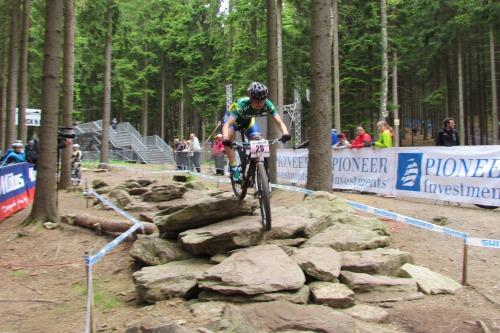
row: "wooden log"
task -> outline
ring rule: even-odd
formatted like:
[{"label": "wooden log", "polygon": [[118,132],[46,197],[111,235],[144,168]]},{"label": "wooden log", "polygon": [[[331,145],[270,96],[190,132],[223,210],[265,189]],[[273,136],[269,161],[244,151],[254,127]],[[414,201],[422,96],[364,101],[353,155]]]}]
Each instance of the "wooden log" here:
[{"label": "wooden log", "polygon": [[[76,216],[74,223],[76,225],[95,230],[99,234],[106,232],[120,233],[124,232],[130,228],[134,224],[129,221],[124,221],[108,220],[101,218],[96,217],[92,215],[86,214],[81,214]],[[157,228],[155,224],[146,222],[142,222],[144,229],[145,234],[151,234],[157,232]],[[143,233],[142,228],[138,228],[137,233]]]}]

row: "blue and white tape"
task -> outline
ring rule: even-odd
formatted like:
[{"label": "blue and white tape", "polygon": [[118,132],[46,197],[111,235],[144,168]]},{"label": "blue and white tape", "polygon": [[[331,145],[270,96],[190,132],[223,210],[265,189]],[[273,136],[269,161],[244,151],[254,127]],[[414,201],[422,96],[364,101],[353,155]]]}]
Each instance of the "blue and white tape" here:
[{"label": "blue and white tape", "polygon": [[134,223],[134,225],[125,232],[104,246],[102,249],[92,256],[85,256],[84,260],[86,265],[93,265],[100,261],[105,255],[113,250],[117,246],[126,238],[132,234],[138,229],[143,227],[142,222],[141,222],[128,213],[124,211],[108,200],[91,189],[89,189],[87,193],[92,195],[101,201],[105,205],[111,208],[120,214]]},{"label": "blue and white tape", "polygon": [[414,226],[420,228],[429,230],[455,237],[463,239],[467,238],[469,236],[467,234],[453,229],[444,227],[437,225],[418,219],[402,215],[394,212],[373,207],[353,201],[347,200],[347,202],[352,208],[373,214],[382,217]]},{"label": "blue and white tape", "polygon": [[300,192],[305,194],[307,195],[311,195],[315,193],[315,191],[297,187],[284,185],[276,184],[272,184],[270,185],[274,188],[282,189],[290,191]]}]

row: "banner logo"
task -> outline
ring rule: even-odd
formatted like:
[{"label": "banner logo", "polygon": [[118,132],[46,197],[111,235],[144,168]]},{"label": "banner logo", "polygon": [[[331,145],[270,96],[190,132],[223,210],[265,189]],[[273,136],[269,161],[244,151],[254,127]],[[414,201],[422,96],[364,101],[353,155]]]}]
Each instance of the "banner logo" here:
[{"label": "banner logo", "polygon": [[396,187],[399,190],[416,191],[420,191],[420,181],[422,173],[421,169],[422,161],[422,153],[398,153],[398,167]]}]

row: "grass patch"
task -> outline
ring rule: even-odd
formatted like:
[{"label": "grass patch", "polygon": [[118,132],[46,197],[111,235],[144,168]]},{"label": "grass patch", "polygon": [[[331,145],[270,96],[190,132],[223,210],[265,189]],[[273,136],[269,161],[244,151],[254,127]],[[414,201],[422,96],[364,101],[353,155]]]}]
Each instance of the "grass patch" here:
[{"label": "grass patch", "polygon": [[12,277],[20,278],[25,277],[29,274],[28,273],[22,270],[15,270],[10,273]]},{"label": "grass patch", "polygon": [[[94,302],[95,305],[99,310],[104,311],[113,309],[121,305],[122,303],[111,291],[107,290],[103,284],[101,284],[94,280],[93,282]],[[81,283],[75,283],[72,287],[74,292],[82,296],[87,296],[87,290],[86,286]]]}]

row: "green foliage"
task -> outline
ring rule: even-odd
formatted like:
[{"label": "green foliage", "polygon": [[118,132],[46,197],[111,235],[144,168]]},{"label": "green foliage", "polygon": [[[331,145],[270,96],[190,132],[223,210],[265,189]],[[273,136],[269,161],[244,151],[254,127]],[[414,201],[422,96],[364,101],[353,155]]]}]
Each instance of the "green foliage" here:
[{"label": "green foliage", "polygon": [[[225,85],[232,82],[234,99],[244,95],[249,82],[255,80],[267,82],[266,2],[254,0],[229,0],[230,8],[225,12],[220,11],[221,0],[114,0],[113,15],[112,87],[112,116],[139,126],[145,97],[149,100],[150,132],[159,133],[159,118],[162,71],[166,79],[167,140],[171,140],[178,132],[180,101],[184,98],[186,132],[211,132],[221,118],[225,107]],[[490,25],[494,27],[498,40],[500,16],[500,3],[496,1],[456,0],[388,0],[390,48],[398,50],[400,75],[411,77],[414,82],[433,82],[422,95],[426,106],[438,108],[444,103],[448,91],[437,81],[436,64],[455,55],[457,39],[462,37],[465,45],[485,39]],[[339,2],[339,23],[341,106],[343,128],[348,130],[361,123],[373,123],[376,118],[379,100],[381,63],[380,48],[380,3],[376,1],[350,0]],[[76,0],[75,5],[76,24],[75,47],[75,118],[81,121],[91,121],[101,118],[103,103],[104,42],[106,27],[105,17],[108,0]],[[310,0],[285,0],[283,8],[283,59],[285,87],[285,104],[293,102],[293,88],[299,88],[303,97],[304,121],[308,119],[308,103],[304,101],[310,78],[309,50],[310,46]],[[30,73],[29,78],[30,106],[40,107],[41,93],[45,0],[32,0],[29,59]],[[2,6],[0,16],[8,18],[8,6]],[[181,88],[181,78],[184,83],[184,97]],[[402,106],[401,113],[408,112]]]},{"label": "green foliage", "polygon": [[[121,305],[121,301],[102,283],[99,281],[93,280],[93,285],[94,303],[99,310],[104,311],[113,309]],[[81,296],[87,296],[87,287],[80,283],[75,283],[72,287],[74,292]]]}]

